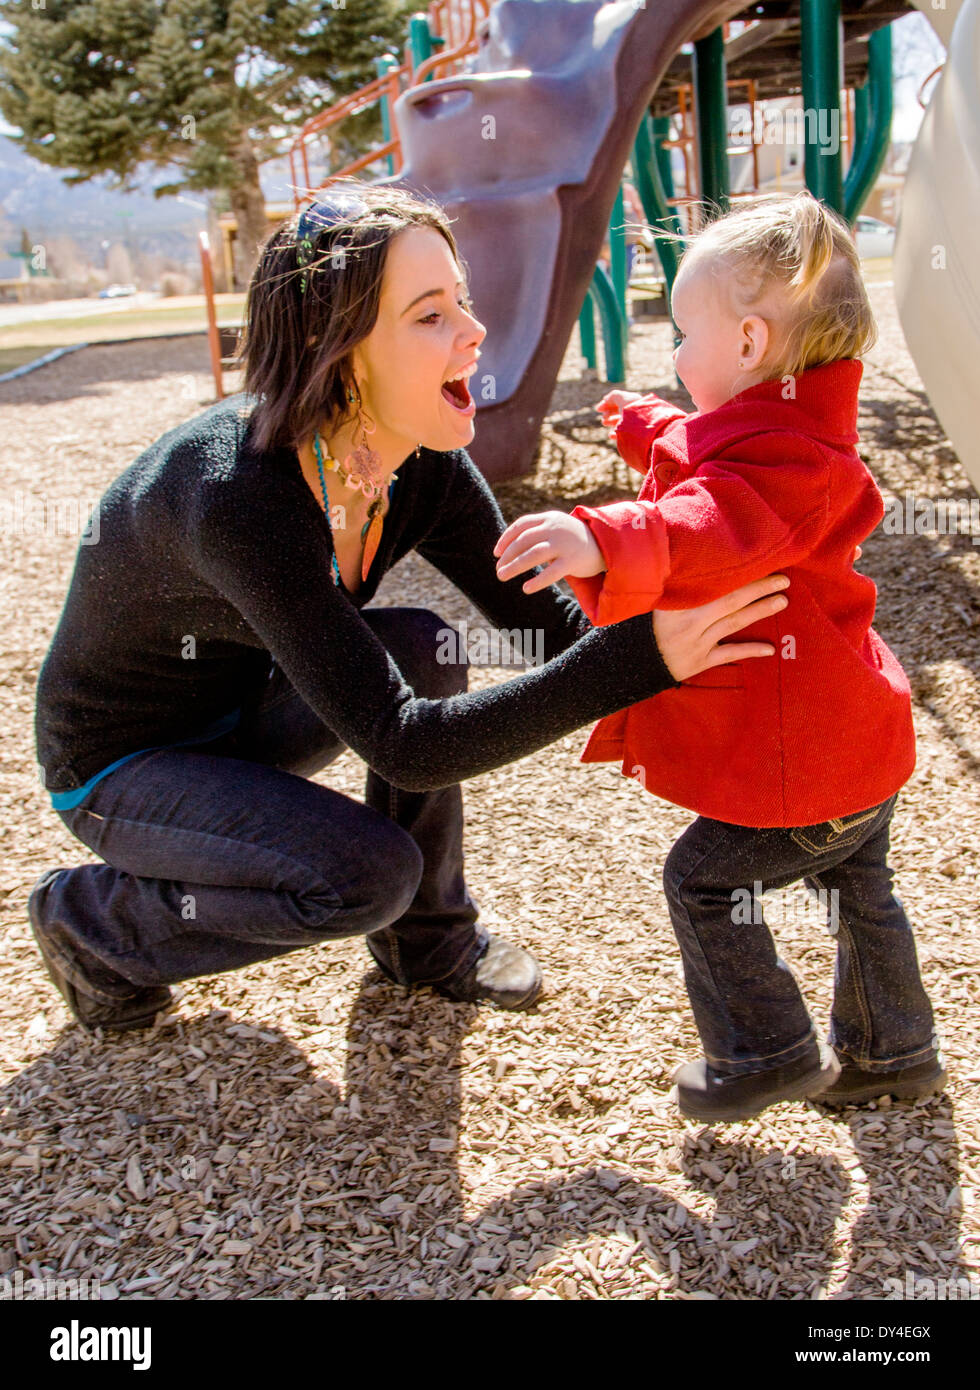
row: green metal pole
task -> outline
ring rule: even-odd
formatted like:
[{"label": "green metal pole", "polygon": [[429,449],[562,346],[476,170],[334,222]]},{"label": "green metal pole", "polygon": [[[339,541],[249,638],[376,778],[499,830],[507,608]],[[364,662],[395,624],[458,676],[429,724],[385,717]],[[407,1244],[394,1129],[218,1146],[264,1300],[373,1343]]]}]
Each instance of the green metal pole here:
[{"label": "green metal pole", "polygon": [[649,117],[649,124],[652,130],[654,156],[667,211],[664,221],[667,230],[680,234],[682,229],[679,219],[666,200],[675,196],[670,153],[663,143],[670,135],[670,116]]},{"label": "green metal pole", "polygon": [[728,210],[727,97],[723,31],[720,26],[695,44],[692,66],[694,79],[701,195],[706,216],[711,217]]},{"label": "green metal pole", "polygon": [[841,8],[840,0],[801,0],[800,15],[801,33],[802,87],[806,136],[804,151],[804,169],[806,185],[812,194],[840,213],[844,213],[844,194],[840,138],[841,130],[840,93],[843,81]]},{"label": "green metal pole", "polygon": [[418,68],[420,64],[430,57],[434,50],[432,33],[427,15],[420,13],[411,15],[409,23],[409,41],[411,52],[413,70]]},{"label": "green metal pole", "polygon": [[864,85],[854,89],[855,130],[854,134],[855,144],[851,159],[851,165],[848,171],[849,178],[858,151],[865,140],[870,118],[870,102],[869,85],[867,80]]},{"label": "green metal pole", "polygon": [[890,143],[893,111],[892,46],[891,25],[886,25],[870,35],[868,43],[868,77],[865,85],[855,90],[855,145],[844,185],[844,212],[849,222],[854,222],[873,187],[881,170]]},{"label": "green metal pole", "polygon": [[[669,153],[661,142],[669,133],[670,117],[651,118],[645,114],[639,125],[633,149],[633,169],[637,187],[647,219],[653,229],[655,244],[665,280],[665,290],[668,307],[684,246],[657,234],[661,229],[681,233],[680,223],[665,198],[674,195]],[[674,346],[681,341],[674,326]]]},{"label": "green metal pole", "polygon": [[626,241],[624,199],[621,185],[617,191],[610,222],[610,261],[612,282],[624,324],[628,324],[627,297],[628,261]]},{"label": "green metal pole", "polygon": [[[389,99],[386,93],[380,101],[381,116],[383,135],[385,143],[389,142],[392,138],[392,125]],[[378,77],[384,76],[393,68],[399,66],[397,58],[390,54],[385,54],[375,59],[375,69]],[[389,175],[394,175],[396,171],[393,155],[389,154],[386,158]]]},{"label": "green metal pole", "polygon": [[611,384],[625,381],[626,372],[626,324],[622,316],[610,275],[598,264],[594,270],[589,292],[599,310],[605,353],[605,375],[607,383]]},{"label": "green metal pole", "polygon": [[[870,138],[871,117],[870,66],[869,60],[869,73],[863,85],[854,89],[854,137],[844,183],[845,214],[854,200],[854,189],[859,170],[866,156],[866,145]],[[853,217],[848,216],[848,221],[853,221]]]},{"label": "green metal pole", "polygon": [[579,318],[580,343],[582,355],[588,367],[594,370],[597,366],[595,324],[595,309],[591,294],[587,290]]},{"label": "green metal pole", "polygon": [[638,128],[633,148],[632,163],[635,183],[648,221],[653,231],[657,250],[669,294],[676,276],[682,247],[657,235],[661,229],[680,234],[681,229],[679,222],[666,200],[668,196],[674,196],[669,154],[661,142],[669,134],[670,122],[668,117],[649,118],[645,115]]}]

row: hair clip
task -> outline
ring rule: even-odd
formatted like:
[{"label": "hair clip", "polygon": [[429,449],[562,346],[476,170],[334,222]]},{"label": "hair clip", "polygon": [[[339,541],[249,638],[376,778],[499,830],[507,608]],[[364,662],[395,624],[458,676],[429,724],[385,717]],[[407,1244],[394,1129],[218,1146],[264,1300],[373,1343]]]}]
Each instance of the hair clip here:
[{"label": "hair clip", "polygon": [[315,241],[323,230],[352,221],[367,211],[367,204],[355,194],[345,192],[321,201],[315,201],[301,214],[297,224],[297,247],[296,251],[297,267],[303,269],[300,284],[300,295],[305,294],[308,287],[309,263],[312,259]]}]

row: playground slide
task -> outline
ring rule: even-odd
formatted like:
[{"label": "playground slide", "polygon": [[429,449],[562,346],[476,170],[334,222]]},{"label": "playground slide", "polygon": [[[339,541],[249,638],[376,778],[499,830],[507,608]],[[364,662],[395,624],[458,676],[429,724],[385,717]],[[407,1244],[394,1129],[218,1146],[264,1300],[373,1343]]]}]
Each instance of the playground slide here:
[{"label": "playground slide", "polygon": [[980,431],[976,426],[980,394],[980,273],[975,230],[980,223],[980,91],[976,80],[980,69],[980,0],[947,0],[947,10],[932,10],[932,0],[914,0],[947,46],[947,61],[935,87],[912,153],[904,190],[894,258],[895,293],[904,334],[932,405],[975,487],[980,491]]},{"label": "playground slide", "polygon": [[470,272],[474,299],[488,333],[479,369],[471,384],[478,407],[477,430],[471,452],[488,479],[529,471],[558,370],[604,240],[615,197],[641,116],[672,57],[683,43],[702,37],[744,8],[744,0],[620,0],[498,0],[487,19],[488,31],[474,71],[409,88],[395,107],[405,163],[395,182],[431,194],[450,212]]}]

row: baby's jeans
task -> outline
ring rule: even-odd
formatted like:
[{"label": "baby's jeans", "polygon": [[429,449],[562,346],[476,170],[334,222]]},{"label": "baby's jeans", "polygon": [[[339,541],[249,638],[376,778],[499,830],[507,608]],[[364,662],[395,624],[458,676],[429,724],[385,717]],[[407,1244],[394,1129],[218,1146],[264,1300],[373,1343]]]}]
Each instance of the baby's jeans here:
[{"label": "baby's jeans", "polygon": [[718,1072],[733,1075],[783,1066],[814,1048],[815,1032],[800,992],[788,966],[779,957],[758,901],[763,893],[801,880],[822,899],[837,946],[830,1043],[841,1054],[868,1071],[885,1071],[921,1063],[937,1052],[932,1010],[920,978],[913,934],[901,903],[892,890],[892,874],[886,862],[895,795],[878,807],[820,824],[793,828],[750,828],[699,817],[674,845],[664,866],[664,883],[672,924],[681,949],[687,989],[708,1063]]}]

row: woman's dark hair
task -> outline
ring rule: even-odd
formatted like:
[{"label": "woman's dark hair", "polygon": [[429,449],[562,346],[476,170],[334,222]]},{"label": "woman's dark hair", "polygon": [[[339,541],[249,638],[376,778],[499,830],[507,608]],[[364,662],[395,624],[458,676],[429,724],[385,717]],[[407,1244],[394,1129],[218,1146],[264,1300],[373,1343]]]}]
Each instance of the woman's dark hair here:
[{"label": "woman's dark hair", "polygon": [[412,226],[430,226],[443,236],[458,262],[459,254],[445,213],[435,204],[399,189],[345,181],[330,186],[309,211],[292,217],[270,236],[261,252],[248,289],[243,336],[236,360],[245,365],[244,390],[256,398],[250,425],[258,450],[295,446],[328,416],[334,423],[349,416],[348,390],[353,384],[351,353],[375,326],[388,250],[394,236]]}]

